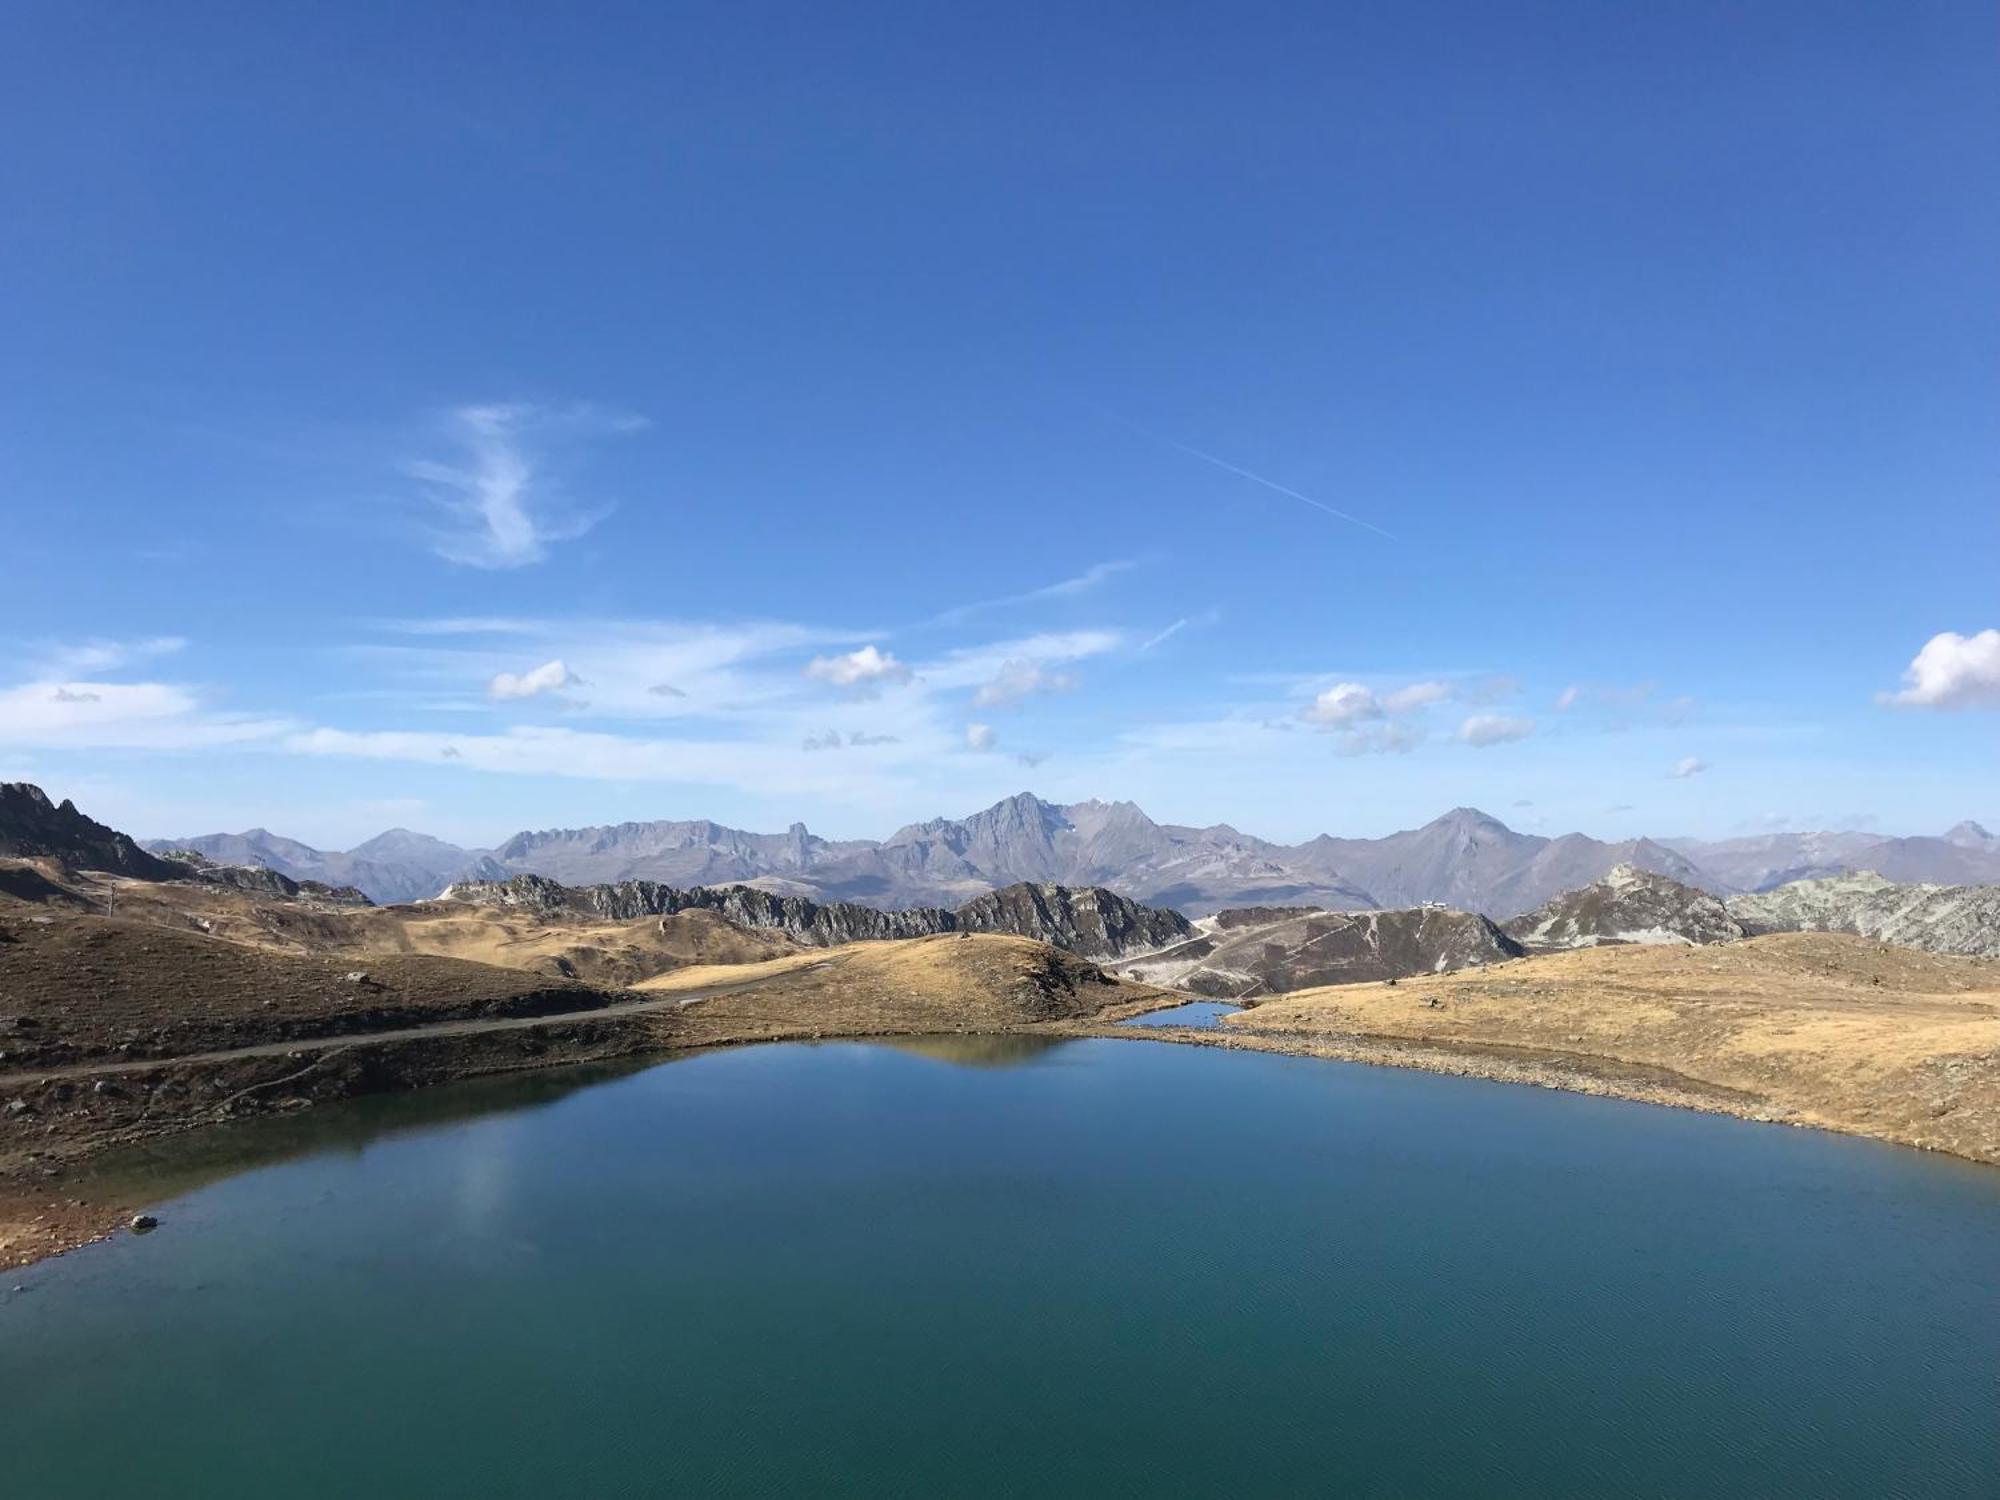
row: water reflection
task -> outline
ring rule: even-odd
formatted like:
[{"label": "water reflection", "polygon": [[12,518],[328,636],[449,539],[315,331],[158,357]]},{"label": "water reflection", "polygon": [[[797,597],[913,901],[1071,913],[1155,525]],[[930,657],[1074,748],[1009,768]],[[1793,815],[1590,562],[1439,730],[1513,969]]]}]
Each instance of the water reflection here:
[{"label": "water reflection", "polygon": [[900,1038],[883,1041],[882,1045],[912,1055],[972,1068],[1008,1068],[1032,1063],[1052,1051],[1069,1044],[1069,1039],[1055,1036],[1018,1033],[996,1034],[953,1034]]},{"label": "water reflection", "polygon": [[111,1151],[86,1165],[67,1185],[64,1193],[92,1202],[136,1206],[170,1199],[244,1172],[312,1155],[360,1156],[374,1142],[400,1135],[454,1125],[485,1116],[543,1108],[581,1090],[700,1054],[690,1052],[641,1056],[475,1079],[395,1094],[364,1096],[297,1113],[232,1121]]},{"label": "water reflection", "polygon": [[1150,1012],[1127,1019],[1119,1024],[1132,1027],[1185,1027],[1203,1029],[1216,1027],[1223,1016],[1238,1012],[1242,1007],[1230,1003],[1205,1001],[1191,1003]]}]

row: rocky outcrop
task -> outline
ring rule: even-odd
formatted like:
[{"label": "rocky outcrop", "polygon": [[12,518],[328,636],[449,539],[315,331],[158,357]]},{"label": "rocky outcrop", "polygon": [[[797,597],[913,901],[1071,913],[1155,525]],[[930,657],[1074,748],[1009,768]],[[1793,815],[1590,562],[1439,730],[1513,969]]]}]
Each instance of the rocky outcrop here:
[{"label": "rocky outcrop", "polygon": [[1597,882],[1566,892],[1531,912],[1504,924],[1505,933],[1530,950],[1566,949],[1621,943],[1701,945],[1736,940],[1747,933],[1720,898],[1665,876],[1622,863]]},{"label": "rocky outcrop", "polygon": [[332,886],[316,880],[294,880],[271,868],[261,866],[219,864],[196,851],[184,849],[171,849],[161,853],[160,857],[182,868],[182,877],[282,900],[311,899],[337,905],[369,906],[374,904],[364,892],[352,886]]},{"label": "rocky outcrop", "polygon": [[1006,887],[962,905],[955,914],[957,927],[964,931],[1009,933],[1034,938],[1082,956],[1110,958],[1156,950],[1193,936],[1194,925],[1178,912],[1144,905],[1103,888],[1072,889],[1054,884],[1023,883]]},{"label": "rocky outcrop", "polygon": [[1266,909],[1223,912],[1201,922],[1196,938],[1118,967],[1124,976],[1214,998],[1244,999],[1327,985],[1370,982],[1450,971],[1520,957],[1524,950],[1484,916],[1437,907],[1349,913]]},{"label": "rocky outcrop", "polygon": [[956,912],[934,907],[886,911],[856,903],[822,903],[803,896],[777,894],[742,885],[685,889],[643,880],[573,887],[539,876],[523,875],[496,882],[464,882],[451,886],[439,897],[557,915],[581,912],[620,922],[699,909],[713,912],[742,928],[776,930],[805,946],[833,946],[852,942],[912,938],[959,931],[997,932],[1029,937],[1091,957],[1115,957],[1177,940],[1193,930],[1178,913],[1146,907],[1108,891],[1020,885],[981,897]]},{"label": "rocky outcrop", "polygon": [[1768,891],[1728,898],[1730,914],[1752,933],[1791,931],[1846,932],[1884,942],[1945,954],[2000,956],[2000,885],[1951,886],[1896,883],[1872,871],[1788,883]]},{"label": "rocky outcrop", "polygon": [[549,914],[585,913],[620,922],[693,910],[712,911],[743,928],[775,930],[806,946],[832,946],[849,942],[926,936],[956,930],[952,912],[934,908],[887,912],[852,903],[820,903],[804,897],[778,895],[742,885],[685,889],[643,880],[573,887],[540,876],[523,875],[496,882],[462,882],[448,887],[439,899],[497,905]]},{"label": "rocky outcrop", "polygon": [[23,858],[50,858],[71,869],[99,871],[162,882],[184,877],[185,869],[143,850],[133,839],[84,815],[67,799],[56,806],[37,785],[23,782],[0,784],[0,856]]}]

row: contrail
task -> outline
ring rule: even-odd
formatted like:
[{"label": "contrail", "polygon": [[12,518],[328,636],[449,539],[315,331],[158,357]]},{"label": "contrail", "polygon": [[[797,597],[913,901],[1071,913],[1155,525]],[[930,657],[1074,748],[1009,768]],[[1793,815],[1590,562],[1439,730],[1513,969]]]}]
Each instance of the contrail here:
[{"label": "contrail", "polygon": [[1336,518],[1366,529],[1388,540],[1396,540],[1392,534],[1369,521],[1340,510],[1303,493],[1193,446],[1156,432],[1104,408],[1097,408],[1106,416],[1153,440],[1274,491],[1302,502]]}]

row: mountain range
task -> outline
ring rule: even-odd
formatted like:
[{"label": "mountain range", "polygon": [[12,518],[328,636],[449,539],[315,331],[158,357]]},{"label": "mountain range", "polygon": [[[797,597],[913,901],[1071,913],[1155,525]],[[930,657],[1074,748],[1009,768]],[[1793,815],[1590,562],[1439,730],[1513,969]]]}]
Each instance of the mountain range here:
[{"label": "mountain range", "polygon": [[897,908],[957,905],[1016,882],[1098,887],[1196,917],[1234,906],[1307,906],[1351,910],[1408,907],[1436,901],[1504,921],[1596,881],[1621,863],[1721,895],[1765,889],[1797,879],[1868,868],[1894,880],[1955,884],[2000,883],[2000,839],[1968,821],[1941,836],[1900,838],[1864,833],[1785,833],[1716,842],[1682,839],[1602,841],[1575,832],[1554,838],[1519,832],[1477,809],[1457,808],[1420,828],[1369,840],[1323,836],[1293,846],[1270,842],[1223,824],[1202,828],[1156,822],[1131,802],[1051,803],[1024,792],[973,815],[912,824],[881,840],[827,840],[796,824],[782,834],[753,833],[706,821],[658,821],[520,832],[493,849],[468,849],[407,830],[392,830],[346,852],[323,851],[261,830],[147,842],[150,851],[190,849],[220,863],[260,865],[296,879],[355,886],[380,903],[431,897],[449,883],[537,874],[575,886],[649,880],[683,887],[743,883],[774,893]]}]

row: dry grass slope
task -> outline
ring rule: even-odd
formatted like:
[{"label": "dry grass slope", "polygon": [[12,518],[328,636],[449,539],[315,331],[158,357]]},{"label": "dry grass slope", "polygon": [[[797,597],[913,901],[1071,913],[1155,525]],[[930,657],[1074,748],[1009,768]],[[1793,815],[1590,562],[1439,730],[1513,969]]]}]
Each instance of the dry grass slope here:
[{"label": "dry grass slope", "polygon": [[1932,955],[1839,934],[1781,934],[1705,948],[1608,947],[1544,956],[1433,978],[1313,990],[1271,999],[1228,1020],[1228,1034],[1290,1050],[1357,1056],[1471,1072],[1540,1071],[1533,1080],[1839,1129],[2000,1163],[2000,961]]}]

